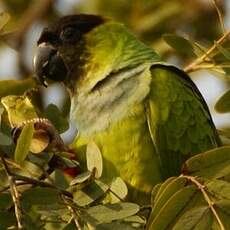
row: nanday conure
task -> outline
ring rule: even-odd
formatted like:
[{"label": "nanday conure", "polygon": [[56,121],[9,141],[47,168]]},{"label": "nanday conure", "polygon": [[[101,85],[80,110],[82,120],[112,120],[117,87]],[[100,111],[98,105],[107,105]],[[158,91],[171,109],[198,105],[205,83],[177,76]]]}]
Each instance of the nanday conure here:
[{"label": "nanday conure", "polygon": [[99,16],[81,14],[65,16],[51,26],[44,29],[38,41],[38,48],[34,59],[35,73],[45,85],[49,79],[62,82],[67,87],[70,94],[71,102],[70,118],[77,124],[78,134],[73,142],[72,146],[78,153],[83,152],[88,142],[94,141],[102,151],[104,165],[102,178],[106,180],[119,176],[124,179],[130,188],[129,195],[130,199],[140,203],[148,201],[150,192],[155,184],[170,176],[179,174],[182,163],[191,156],[219,146],[220,142],[206,103],[195,85],[183,71],[171,65],[166,64],[155,52],[137,39],[124,25]]}]

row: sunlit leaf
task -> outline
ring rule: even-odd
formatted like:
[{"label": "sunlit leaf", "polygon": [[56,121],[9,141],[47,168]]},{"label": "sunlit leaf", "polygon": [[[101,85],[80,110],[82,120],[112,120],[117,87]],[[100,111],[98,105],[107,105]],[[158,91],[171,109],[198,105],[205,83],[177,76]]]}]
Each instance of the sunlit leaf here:
[{"label": "sunlit leaf", "polygon": [[46,149],[48,147],[50,140],[48,133],[43,130],[34,130],[34,134],[32,140],[31,139],[30,151],[33,153],[40,153]]},{"label": "sunlit leaf", "polygon": [[90,142],[87,146],[86,155],[87,163],[87,167],[89,171],[94,171],[92,170],[96,169],[95,176],[97,178],[98,178],[102,175],[103,165],[102,156],[100,150],[97,145],[93,142]]},{"label": "sunlit leaf", "polygon": [[112,181],[112,182],[110,186],[110,190],[114,193],[111,193],[112,203],[117,202],[123,199],[125,199],[125,197],[126,197],[128,193],[128,189],[124,181],[119,177],[118,177],[116,178]]},{"label": "sunlit leaf", "polygon": [[33,136],[34,128],[33,124],[31,123],[29,123],[24,126],[20,135],[17,141],[16,149],[15,150],[15,154],[14,158],[17,163],[22,163],[25,159],[27,156],[29,152],[31,141]]},{"label": "sunlit leaf", "polygon": [[160,192],[160,193],[158,197],[154,201],[153,212],[152,210],[151,216],[150,218],[152,219],[159,213],[162,208],[172,195],[173,195],[178,191],[183,188],[187,185],[187,180],[184,178],[175,178],[175,179],[170,181],[170,183],[169,184],[167,180],[165,183],[167,183],[167,186],[164,186],[164,182],[161,186],[165,189],[158,192]]},{"label": "sunlit leaf", "polygon": [[1,101],[7,112],[9,121],[12,128],[13,128],[20,125],[25,121],[27,120],[31,120],[38,117],[34,107],[30,100],[27,96],[22,96],[8,95],[10,96],[3,97],[1,100]]},{"label": "sunlit leaf", "polygon": [[86,181],[92,177],[92,173],[91,171],[87,171],[85,172],[80,174],[73,179],[70,183],[70,185],[73,185],[85,182]]}]

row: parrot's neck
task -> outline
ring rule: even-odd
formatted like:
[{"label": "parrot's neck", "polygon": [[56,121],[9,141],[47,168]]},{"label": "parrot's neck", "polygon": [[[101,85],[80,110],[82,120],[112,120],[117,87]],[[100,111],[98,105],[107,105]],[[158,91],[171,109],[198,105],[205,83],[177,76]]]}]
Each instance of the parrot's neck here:
[{"label": "parrot's neck", "polygon": [[[128,32],[126,30],[124,36],[122,36],[121,31],[118,31],[119,35],[116,36],[106,31],[107,33],[100,32],[99,34],[109,35],[109,38],[103,38],[106,42],[105,47],[95,46],[88,48],[88,53],[93,54],[87,56],[88,59],[85,63],[80,80],[76,84],[76,92],[72,95],[71,108],[71,118],[76,122],[79,133],[87,135],[106,129],[111,123],[117,122],[125,116],[129,115],[130,107],[137,103],[139,103],[145,98],[149,91],[149,87],[151,79],[150,67],[153,63],[160,62],[160,58],[150,49],[140,42]],[[118,27],[118,30],[122,30],[123,28]],[[116,40],[121,37],[121,40]]]}]

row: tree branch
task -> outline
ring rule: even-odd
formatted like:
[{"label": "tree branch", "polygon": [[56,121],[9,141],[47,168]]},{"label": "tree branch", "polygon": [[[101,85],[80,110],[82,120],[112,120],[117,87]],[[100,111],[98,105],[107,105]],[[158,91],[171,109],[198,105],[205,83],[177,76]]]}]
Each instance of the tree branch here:
[{"label": "tree branch", "polygon": [[213,45],[213,46],[208,49],[206,53],[196,59],[194,59],[196,60],[184,68],[184,71],[188,73],[193,71],[197,69],[197,66],[201,64],[201,63],[205,61],[205,60],[217,47],[217,45],[221,44],[229,37],[230,33],[230,31],[227,31],[227,32],[223,34],[223,36],[216,41]]},{"label": "tree branch", "polygon": [[17,222],[17,225],[18,229],[23,229],[22,220],[22,214],[20,202],[20,196],[15,183],[15,179],[11,172],[10,171],[8,166],[4,158],[4,157],[1,156],[1,159],[8,178],[10,191],[14,205],[15,210],[15,214]]},{"label": "tree branch", "polygon": [[203,185],[198,181],[197,181],[195,177],[185,175],[181,175],[181,177],[183,177],[190,181],[197,186],[197,187],[201,192],[205,200],[208,204],[208,205],[211,210],[211,211],[216,219],[219,225],[221,230],[225,230],[225,228],[222,222],[221,221],[219,216],[214,207],[214,203],[215,204],[208,195],[206,191],[205,190],[205,186]]}]

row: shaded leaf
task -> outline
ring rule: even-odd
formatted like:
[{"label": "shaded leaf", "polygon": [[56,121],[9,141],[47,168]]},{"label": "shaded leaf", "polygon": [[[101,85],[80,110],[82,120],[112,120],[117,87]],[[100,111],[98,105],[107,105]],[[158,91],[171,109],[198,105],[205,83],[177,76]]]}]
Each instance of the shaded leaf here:
[{"label": "shaded leaf", "polygon": [[103,166],[102,156],[100,150],[97,145],[93,142],[90,142],[87,146],[86,155],[87,165],[87,169],[90,171],[94,171],[96,168],[95,177],[99,179],[102,174]]},{"label": "shaded leaf", "polygon": [[0,211],[0,229],[7,229],[7,228],[16,224],[16,220],[15,216],[13,212]]},{"label": "shaded leaf", "polygon": [[222,180],[213,180],[207,183],[205,183],[205,185],[210,193],[211,193],[215,194],[215,198],[218,199],[218,198],[221,199],[229,199],[230,201],[230,183],[227,182]]},{"label": "shaded leaf", "polygon": [[211,229],[212,221],[212,214],[209,207],[207,206],[201,206],[191,209],[190,211],[186,212],[181,216],[179,220],[175,225],[173,229],[175,230],[179,230],[184,229],[182,230],[199,229]]},{"label": "shaded leaf", "polygon": [[20,135],[17,141],[16,149],[15,150],[15,154],[14,158],[17,163],[22,163],[25,159],[27,156],[29,152],[31,141],[33,136],[34,128],[33,124],[31,123],[29,123],[24,126]]},{"label": "shaded leaf", "polygon": [[60,198],[57,190],[52,188],[42,188],[38,187],[36,188],[32,188],[25,191],[22,195],[22,204],[25,209],[27,209],[33,205],[51,205],[59,203]]},{"label": "shaded leaf", "polygon": [[188,160],[186,162],[183,167],[183,172],[190,175],[197,176],[201,176],[207,178],[219,178],[224,176],[230,173],[230,146],[223,146],[225,147],[221,147],[210,150],[204,153],[202,153],[192,157]]},{"label": "shaded leaf", "polygon": [[167,229],[168,227],[174,220],[178,215],[186,206],[189,200],[195,195],[196,191],[196,190],[195,186],[188,186],[186,187],[181,189],[174,194],[165,204],[157,214],[155,218],[149,223],[149,227],[148,229],[158,230]]},{"label": "shaded leaf", "polygon": [[220,97],[215,106],[215,110],[220,113],[223,113],[230,112],[230,90],[229,90]]},{"label": "shaded leaf", "polygon": [[215,44],[217,48],[223,55],[227,60],[228,61],[230,61],[230,52],[221,45],[216,42],[215,43]]},{"label": "shaded leaf", "polygon": [[99,225],[95,227],[95,230],[119,230],[117,229],[126,230],[141,230],[145,229],[143,227],[139,227],[134,225],[132,225],[129,223],[127,223],[119,221],[113,221],[112,223],[102,224]]},{"label": "shaded leaf", "polygon": [[[103,223],[108,223],[114,221],[112,220],[117,220],[122,219],[129,216],[135,215],[139,210],[140,209],[138,205],[133,203],[119,203],[115,204],[112,204],[100,205],[92,207],[87,210],[87,214],[91,217],[92,217],[92,221],[90,221],[91,224],[96,225]],[[87,218],[87,220],[90,220],[90,218]]]},{"label": "shaded leaf", "polygon": [[[172,196],[178,191],[183,188],[187,185],[187,180],[186,178],[182,178],[178,177],[173,180],[171,180],[170,179],[170,183],[168,183],[169,181],[169,180],[168,180],[162,184],[162,185],[164,189],[165,190],[161,190],[161,192],[157,198],[154,202],[153,211],[152,211],[150,219],[156,218],[155,217],[160,211],[165,204],[171,197]],[[167,185],[165,188],[164,183],[168,184]]]},{"label": "shaded leaf", "polygon": [[168,184],[172,182],[176,177],[171,177],[169,178],[162,183],[159,188],[155,196],[154,202],[158,199],[161,194],[165,189],[168,185]]},{"label": "shaded leaf", "polygon": [[4,193],[0,194],[0,210],[6,209],[10,207],[12,204],[13,203],[10,193]]},{"label": "shaded leaf", "polygon": [[12,143],[12,139],[8,136],[0,132],[0,145],[11,145]]},{"label": "shaded leaf", "polygon": [[4,80],[0,81],[0,98],[10,95],[21,95],[26,91],[30,89],[35,88],[37,84],[37,82],[35,78],[28,78],[24,80]]},{"label": "shaded leaf", "polygon": [[78,188],[73,186],[73,187],[70,188],[70,191],[72,191],[75,203],[80,206],[85,206],[90,204],[96,200],[104,196],[106,192],[109,188],[108,186],[100,181],[97,180],[87,185],[82,189],[79,190]]},{"label": "shaded leaf", "polygon": [[69,124],[67,118],[64,118],[63,115],[57,106],[53,104],[49,104],[45,111],[45,116],[48,118],[58,131],[60,133],[62,133],[68,130],[69,126]]},{"label": "shaded leaf", "polygon": [[189,40],[186,39],[182,37],[175,34],[164,34],[163,37],[166,42],[179,53],[180,53],[189,57],[195,58],[193,57],[197,56],[195,55],[193,47]]}]

